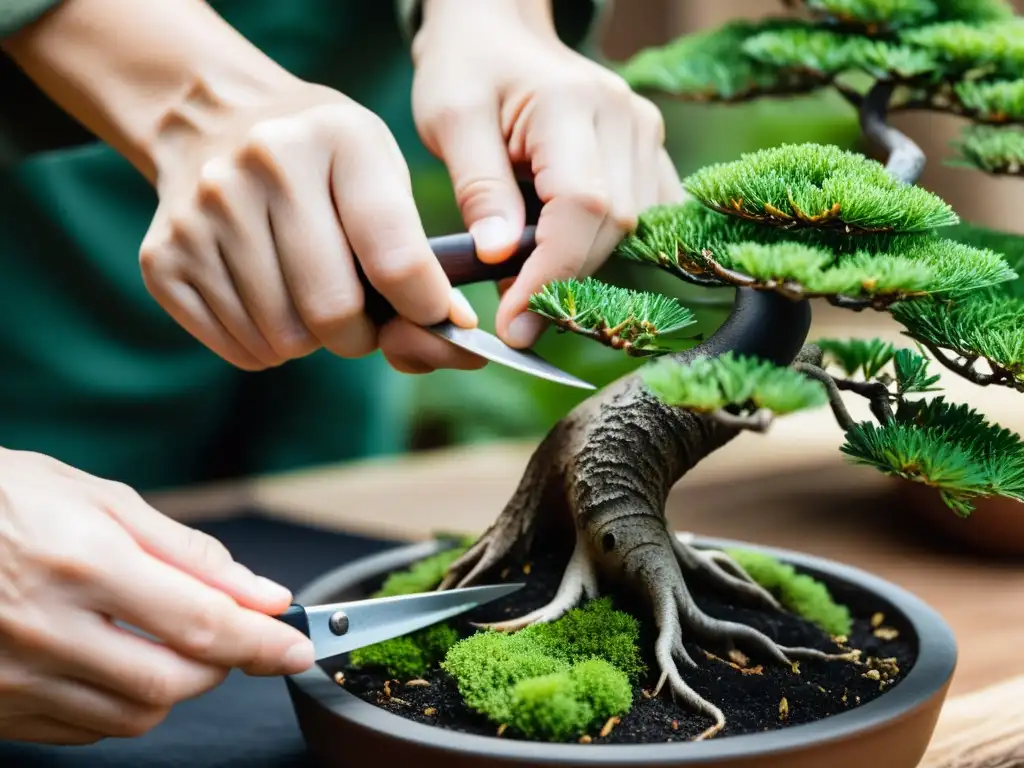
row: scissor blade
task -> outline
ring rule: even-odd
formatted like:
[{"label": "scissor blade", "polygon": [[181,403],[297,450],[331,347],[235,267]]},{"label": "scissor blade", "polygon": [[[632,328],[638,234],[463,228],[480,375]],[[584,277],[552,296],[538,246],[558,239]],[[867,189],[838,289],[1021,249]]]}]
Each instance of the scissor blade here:
[{"label": "scissor blade", "polygon": [[[317,660],[331,657],[393,638],[402,636],[473,609],[481,605],[514,593],[525,585],[519,583],[475,587],[317,606],[305,608]],[[332,631],[332,620],[340,611],[347,619],[347,629],[341,636]]]},{"label": "scissor blade", "polygon": [[530,350],[519,350],[508,346],[495,336],[478,328],[466,329],[449,322],[427,327],[433,333],[460,347],[499,364],[548,380],[565,385],[593,391],[596,387],[557,368]]}]

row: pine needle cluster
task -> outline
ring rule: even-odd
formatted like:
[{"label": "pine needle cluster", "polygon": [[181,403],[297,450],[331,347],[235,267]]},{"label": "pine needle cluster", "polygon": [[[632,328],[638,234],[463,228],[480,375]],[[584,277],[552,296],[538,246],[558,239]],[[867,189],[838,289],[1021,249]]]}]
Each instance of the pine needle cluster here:
[{"label": "pine needle cluster", "polygon": [[725,409],[734,409],[737,413],[765,411],[775,415],[785,415],[798,411],[822,406],[828,402],[824,388],[818,383],[808,379],[791,369],[779,367],[753,358],[728,353],[717,358],[699,358],[683,366],[669,359],[646,367],[641,374],[648,389],[660,400],[670,405],[701,413],[711,413]]}]

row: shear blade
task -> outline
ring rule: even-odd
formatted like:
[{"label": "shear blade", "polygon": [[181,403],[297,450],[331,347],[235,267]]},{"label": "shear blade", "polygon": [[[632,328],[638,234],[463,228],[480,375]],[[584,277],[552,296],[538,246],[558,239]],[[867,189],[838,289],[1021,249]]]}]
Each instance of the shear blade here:
[{"label": "shear blade", "polygon": [[491,361],[520,371],[541,378],[568,386],[588,390],[596,390],[595,386],[557,368],[530,350],[520,350],[509,347],[495,336],[478,328],[468,329],[459,327],[448,321],[428,328],[431,332],[455,345]]}]

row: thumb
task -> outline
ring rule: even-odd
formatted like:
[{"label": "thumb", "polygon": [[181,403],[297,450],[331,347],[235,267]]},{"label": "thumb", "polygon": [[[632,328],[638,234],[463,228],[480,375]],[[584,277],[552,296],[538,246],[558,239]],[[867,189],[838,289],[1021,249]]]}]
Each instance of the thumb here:
[{"label": "thumb", "polygon": [[473,236],[479,258],[486,263],[500,263],[513,253],[523,232],[525,215],[524,204],[503,137],[496,108],[483,107],[461,112],[449,118],[436,134],[439,152],[449,171],[457,203],[468,231]]},{"label": "thumb", "polygon": [[282,613],[291,602],[292,596],[288,589],[254,573],[234,559],[226,547],[213,536],[175,521],[148,505],[143,499],[132,492],[111,511],[140,547],[150,555],[198,579],[204,583],[229,595],[244,607],[270,614]]}]

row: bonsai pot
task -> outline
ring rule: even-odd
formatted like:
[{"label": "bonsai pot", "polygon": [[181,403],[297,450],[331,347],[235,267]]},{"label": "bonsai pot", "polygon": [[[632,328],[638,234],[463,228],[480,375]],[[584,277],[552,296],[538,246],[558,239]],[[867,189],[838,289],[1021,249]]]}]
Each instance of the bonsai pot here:
[{"label": "bonsai pot", "polygon": [[[474,766],[718,766],[732,768],[915,768],[926,750],[955,667],[956,645],[950,628],[934,610],[902,589],[872,575],[844,565],[793,552],[716,539],[697,538],[696,545],[706,547],[739,547],[771,555],[814,577],[865,594],[912,638],[916,653],[914,663],[895,685],[862,705],[813,721],[760,732],[718,736],[710,740],[628,744],[584,744],[534,742],[467,733],[417,722],[365,701],[334,682],[334,671],[344,665],[332,659],[286,680],[298,722],[311,755],[322,766],[381,765],[458,768]],[[305,588],[295,599],[306,604],[366,598],[387,574],[443,550],[442,542],[425,542],[371,556],[329,572]]]},{"label": "bonsai pot", "polygon": [[978,499],[975,503],[976,508],[968,518],[957,517],[941,499],[937,489],[914,482],[899,480],[897,493],[911,513],[927,526],[927,530],[934,530],[945,539],[961,547],[965,545],[974,551],[984,555],[1015,556],[1024,556],[1024,503],[1006,497],[993,497]]}]

